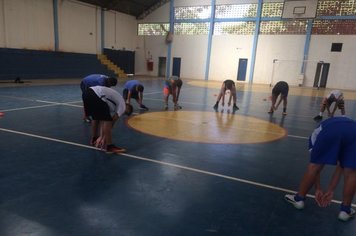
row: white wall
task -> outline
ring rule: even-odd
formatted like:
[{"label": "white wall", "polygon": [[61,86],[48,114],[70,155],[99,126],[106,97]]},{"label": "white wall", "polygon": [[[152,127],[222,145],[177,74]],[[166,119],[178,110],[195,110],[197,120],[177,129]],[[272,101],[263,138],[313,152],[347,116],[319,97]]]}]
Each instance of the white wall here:
[{"label": "white wall", "polygon": [[[0,47],[25,49],[46,50],[54,50],[54,30],[53,7],[53,0],[0,0]],[[101,9],[96,6],[73,0],[58,0],[58,40],[59,50],[65,52],[88,53],[94,54],[101,53]],[[105,11],[104,16],[105,28],[104,47],[118,49],[135,50],[137,43],[137,22],[135,17],[117,12],[111,12]]]},{"label": "white wall", "polygon": [[4,0],[0,0],[0,47],[6,47],[6,42],[5,37],[6,39],[5,22],[5,15]]},{"label": "white wall", "polygon": [[98,44],[96,35],[100,33],[98,20],[97,13],[100,9],[88,4],[83,4],[75,1],[61,0],[59,4],[59,12],[58,16],[59,22],[59,50],[69,52],[92,53],[94,54],[97,53],[97,46]]},{"label": "white wall", "polygon": [[[209,80],[220,80],[222,81],[227,79],[236,80],[238,68],[239,58],[248,58],[248,63],[247,72],[250,71],[251,51],[253,40],[253,36],[230,35],[230,36],[225,35],[213,36],[210,64]],[[248,72],[246,75],[246,81],[250,77]]]},{"label": "white wall", "polygon": [[[311,40],[310,51],[309,56],[309,60],[318,60],[323,61],[326,63],[330,63],[330,67],[329,72],[327,83],[327,87],[331,88],[350,89],[356,89],[356,59],[355,55],[356,51],[356,47],[355,43],[356,37],[355,35],[349,36],[344,36],[335,35],[331,36],[313,36]],[[331,52],[331,47],[332,43],[343,43],[342,52]],[[312,86],[314,78],[313,76],[312,80],[307,80],[306,86]]]},{"label": "white wall", "polygon": [[104,47],[106,48],[119,49],[123,49],[133,51],[136,49],[137,27],[137,22],[135,17],[128,15],[112,11],[105,11],[105,16],[104,20],[105,26],[105,32],[104,41],[105,39]]},{"label": "white wall", "polygon": [[[21,48],[45,50],[54,50],[53,0],[0,0],[0,47],[13,48]],[[306,35],[259,35],[253,78],[253,83],[271,83],[272,75],[274,80],[285,80],[294,85],[298,83],[297,78],[300,73]],[[135,50],[136,74],[140,74],[158,76],[158,58],[167,56],[168,47],[163,36],[137,36],[137,22],[134,17],[117,12],[105,11],[104,47],[118,49]],[[313,35],[310,42],[309,57],[306,66],[304,85],[312,87],[314,79],[317,61],[323,61],[331,64],[327,84],[327,88],[356,89],[355,76],[356,72],[355,59],[356,47],[356,36],[342,35]],[[68,52],[101,53],[101,8],[73,0],[58,0],[59,50]],[[248,82],[251,70],[250,66],[252,54],[253,36],[223,35],[221,36],[213,36],[209,72],[209,80],[235,79],[237,75],[238,61],[241,57],[249,59],[246,78]],[[175,35],[172,44],[172,57],[181,57],[181,74],[182,78],[204,79],[205,75],[208,46],[208,35],[193,36],[189,35]],[[167,23],[169,19],[169,3],[166,3],[138,23]],[[186,0],[175,0],[175,6],[209,5],[211,1],[207,0],[190,1]],[[230,4],[256,3],[256,0],[217,0],[215,4],[232,3]],[[331,43],[343,43],[343,52],[330,52]],[[147,71],[146,62],[151,56],[154,62],[154,68],[152,72]],[[273,59],[278,59],[280,63],[274,64]]]},{"label": "white wall", "polygon": [[[273,81],[272,85],[277,81],[283,80],[287,82],[291,85],[298,85],[297,76],[300,74],[302,63],[304,48],[305,36],[299,35],[260,35],[258,42],[255,66],[253,81],[255,83],[269,84]],[[273,79],[272,76],[273,62],[276,58],[279,62],[275,64]]]},{"label": "white wall", "polygon": [[0,34],[1,32],[0,41],[0,47],[17,48],[36,49],[49,50],[53,49],[54,42],[53,31],[53,18],[52,1],[44,0],[0,0]]},{"label": "white wall", "polygon": [[188,35],[175,35],[172,47],[172,57],[181,57],[181,77],[186,78],[199,79],[203,79],[205,74],[205,69],[207,54],[208,41],[205,35],[196,36]]}]

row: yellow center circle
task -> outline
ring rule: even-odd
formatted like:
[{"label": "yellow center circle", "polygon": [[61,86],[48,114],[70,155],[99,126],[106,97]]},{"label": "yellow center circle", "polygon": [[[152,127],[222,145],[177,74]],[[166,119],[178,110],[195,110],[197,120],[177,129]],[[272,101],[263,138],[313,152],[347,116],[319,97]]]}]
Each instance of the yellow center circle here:
[{"label": "yellow center circle", "polygon": [[165,111],[163,112],[155,112],[143,113],[129,118],[128,125],[132,128],[143,133],[170,139],[185,141],[207,143],[235,144],[248,143],[257,143],[273,141],[283,138],[286,134],[286,130],[278,125],[259,119],[251,117],[229,113],[215,112],[185,111]]}]

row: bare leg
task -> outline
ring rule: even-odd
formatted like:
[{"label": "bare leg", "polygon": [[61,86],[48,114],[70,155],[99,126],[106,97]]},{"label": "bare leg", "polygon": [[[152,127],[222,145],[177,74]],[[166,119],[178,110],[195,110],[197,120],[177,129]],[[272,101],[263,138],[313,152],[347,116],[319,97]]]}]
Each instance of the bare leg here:
[{"label": "bare leg", "polygon": [[344,179],[343,198],[343,205],[348,206],[350,206],[352,202],[354,196],[356,192],[356,169],[346,168],[344,168]]},{"label": "bare leg", "polygon": [[283,100],[283,115],[286,115],[287,114],[286,109],[287,111],[287,97],[284,97]]},{"label": "bare leg", "polygon": [[316,164],[312,163],[309,163],[308,166],[307,170],[304,175],[300,184],[299,188],[298,195],[302,197],[305,197],[314,184],[318,175],[319,175],[323,167],[323,165]]},{"label": "bare leg", "polygon": [[97,120],[93,120],[92,125],[92,138],[96,138],[99,137],[99,126],[100,122]]},{"label": "bare leg", "polygon": [[277,98],[278,97],[274,95],[273,94],[271,98],[272,104],[270,110],[269,109],[268,113],[273,113],[274,111]]}]

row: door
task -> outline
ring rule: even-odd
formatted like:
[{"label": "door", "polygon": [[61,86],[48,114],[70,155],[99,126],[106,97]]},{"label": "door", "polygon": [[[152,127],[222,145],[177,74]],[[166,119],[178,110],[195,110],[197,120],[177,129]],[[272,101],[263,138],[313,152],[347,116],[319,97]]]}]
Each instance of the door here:
[{"label": "door", "polygon": [[327,79],[330,66],[330,63],[327,63],[319,62],[317,65],[314,81],[313,87],[318,87],[325,88],[327,83]]},{"label": "door", "polygon": [[238,82],[239,81],[245,81],[246,79],[246,75],[248,59],[244,58],[240,58],[239,61],[237,77]]},{"label": "door", "polygon": [[177,76],[180,77],[181,62],[181,58],[178,58],[174,57],[173,60],[173,65],[172,74],[173,76]]},{"label": "door", "polygon": [[158,65],[159,63],[158,76],[161,77],[165,77],[166,75],[166,57],[159,57],[159,61]]},{"label": "door", "polygon": [[327,81],[329,69],[330,67],[330,63],[323,63],[322,71],[320,79],[320,86],[318,87],[325,88],[326,88]]}]

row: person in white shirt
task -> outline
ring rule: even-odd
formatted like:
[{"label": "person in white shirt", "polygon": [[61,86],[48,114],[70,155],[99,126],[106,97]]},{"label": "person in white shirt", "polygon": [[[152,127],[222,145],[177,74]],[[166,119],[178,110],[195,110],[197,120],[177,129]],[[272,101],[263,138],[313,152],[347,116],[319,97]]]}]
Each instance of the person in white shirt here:
[{"label": "person in white shirt", "polygon": [[133,109],[131,104],[126,104],[124,99],[118,92],[113,89],[103,86],[93,86],[86,90],[83,95],[84,107],[86,113],[93,118],[92,127],[92,134],[91,145],[101,148],[107,152],[105,153],[121,153],[127,151],[123,148],[120,148],[115,146],[112,141],[112,129],[115,123],[121,116],[126,115],[131,115]]},{"label": "person in white shirt", "polygon": [[[315,121],[319,121],[323,119],[323,113],[325,110],[326,109],[328,113],[328,117],[333,117],[335,112],[337,108],[341,110],[342,117],[343,116],[345,116],[345,110],[343,93],[339,90],[333,90],[325,97],[324,98],[322,102],[321,109],[319,115],[315,116],[314,119]],[[334,102],[335,104],[332,110],[329,109]]]}]

